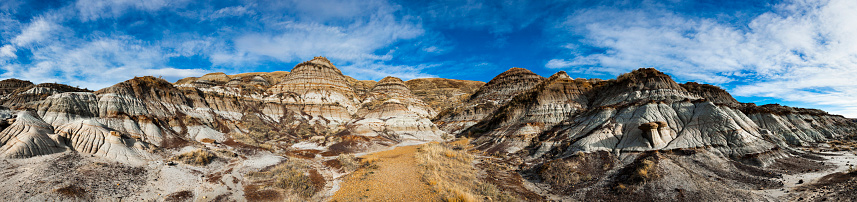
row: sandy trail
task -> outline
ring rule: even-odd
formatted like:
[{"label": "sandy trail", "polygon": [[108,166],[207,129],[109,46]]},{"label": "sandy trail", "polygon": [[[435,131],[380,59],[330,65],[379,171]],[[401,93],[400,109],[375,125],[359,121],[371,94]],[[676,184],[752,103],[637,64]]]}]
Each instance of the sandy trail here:
[{"label": "sandy trail", "polygon": [[[833,168],[815,172],[795,174],[783,174],[783,181],[784,185],[782,188],[761,190],[756,192],[759,193],[771,196],[781,200],[786,200],[787,192],[792,192],[794,188],[801,185],[814,183],[823,177],[833,173],[841,172],[845,172],[849,169],[850,165],[857,163],[857,155],[849,151],[842,151],[838,152],[817,152],[826,155],[821,156],[826,159],[824,164],[833,166]],[[804,183],[799,183],[802,179]]]},{"label": "sandy trail", "polygon": [[374,166],[365,166],[346,176],[340,188],[331,199],[331,201],[433,201],[437,199],[437,195],[433,192],[431,187],[424,183],[421,179],[420,169],[416,161],[416,156],[418,145],[397,147],[391,150],[382,151],[364,155],[362,159],[374,160]]}]

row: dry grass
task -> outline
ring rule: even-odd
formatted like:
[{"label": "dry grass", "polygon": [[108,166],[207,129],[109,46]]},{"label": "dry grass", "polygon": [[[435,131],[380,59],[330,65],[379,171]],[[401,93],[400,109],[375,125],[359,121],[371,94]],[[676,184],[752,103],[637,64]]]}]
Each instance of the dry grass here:
[{"label": "dry grass", "polygon": [[186,191],[182,191],[170,194],[165,198],[165,201],[189,201],[194,198],[192,197],[194,196],[193,192],[185,190]]},{"label": "dry grass", "polygon": [[643,159],[634,170],[632,174],[631,175],[631,179],[635,181],[639,181],[644,182],[648,181],[657,177],[656,173],[653,170],[655,163],[653,160],[649,159]]},{"label": "dry grass", "polygon": [[857,149],[857,142],[846,140],[832,140],[827,142],[830,146],[833,151],[853,151],[856,147]]},{"label": "dry grass", "polygon": [[546,181],[552,184],[567,184],[572,185],[577,184],[583,181],[587,181],[591,179],[591,176],[585,173],[580,171],[580,163],[577,161],[552,161],[544,164],[540,170],[539,175]]},{"label": "dry grass", "polygon": [[298,161],[291,159],[289,161],[277,165],[269,169],[257,172],[252,172],[248,173],[248,176],[255,181],[260,182],[260,181],[273,180],[268,187],[275,187],[298,195],[307,198],[312,196],[317,191],[311,178],[307,173],[309,167]]},{"label": "dry grass", "polygon": [[208,164],[215,158],[216,158],[215,154],[206,150],[200,149],[191,152],[187,152],[171,158],[171,161],[175,161],[191,165],[200,166],[204,166]]},{"label": "dry grass", "polygon": [[357,160],[353,154],[340,154],[337,158],[343,170],[347,172],[351,172],[356,170],[360,165]]},{"label": "dry grass", "polygon": [[491,184],[483,182],[477,177],[477,171],[472,163],[474,157],[465,150],[454,150],[452,145],[448,145],[437,143],[430,143],[420,146],[416,158],[421,167],[422,179],[438,193],[444,201],[512,201],[515,199],[507,194],[502,192],[495,186]]},{"label": "dry grass", "polygon": [[70,185],[65,187],[57,189],[55,191],[60,194],[67,197],[79,198],[85,196],[86,192],[86,190],[82,188],[75,185]]},{"label": "dry grass", "polygon": [[640,157],[638,157],[635,161],[619,171],[624,176],[628,183],[637,184],[649,182],[654,180],[660,177],[660,176],[656,168],[659,160],[661,158],[657,151],[652,153],[645,154]]}]

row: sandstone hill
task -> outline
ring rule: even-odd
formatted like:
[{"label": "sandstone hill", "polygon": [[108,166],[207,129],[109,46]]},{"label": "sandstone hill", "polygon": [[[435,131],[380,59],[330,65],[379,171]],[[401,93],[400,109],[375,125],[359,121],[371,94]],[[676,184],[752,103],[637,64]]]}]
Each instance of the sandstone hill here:
[{"label": "sandstone hill", "polygon": [[[573,78],[562,71],[545,78],[523,68],[512,68],[487,82],[434,78],[403,80],[391,76],[377,81],[361,81],[345,75],[324,57],[317,57],[285,71],[236,74],[213,73],[172,82],[153,77],[138,77],[95,91],[58,84],[37,84],[15,79],[0,80],[0,157],[5,162],[0,169],[7,177],[1,183],[22,185],[27,191],[23,193],[9,188],[0,188],[0,195],[32,200],[62,200],[73,198],[88,200],[143,199],[298,200],[328,200],[336,192],[343,176],[357,169],[372,169],[371,159],[357,160],[353,155],[407,145],[471,138],[469,146],[449,146],[450,150],[476,155],[461,160],[481,175],[476,184],[506,193],[485,195],[519,196],[518,200],[584,200],[592,197],[602,200],[715,200],[782,200],[780,196],[754,190],[785,189],[783,175],[824,168],[821,155],[807,149],[855,137],[857,122],[819,110],[737,102],[727,91],[713,85],[694,83],[677,84],[670,76],[651,68],[639,69],[610,80]],[[452,152],[444,158],[458,158],[459,153]],[[41,186],[37,181],[49,181],[54,184]],[[458,193],[454,190],[440,190],[444,193]]]}]

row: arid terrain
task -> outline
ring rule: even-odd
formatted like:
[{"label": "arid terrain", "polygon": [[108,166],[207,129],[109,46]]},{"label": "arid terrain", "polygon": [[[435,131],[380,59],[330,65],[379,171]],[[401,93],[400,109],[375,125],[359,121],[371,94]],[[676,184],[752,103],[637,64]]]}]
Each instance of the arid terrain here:
[{"label": "arid terrain", "polygon": [[487,82],[432,78],[406,80],[388,76],[380,81],[358,80],[344,74],[325,57],[317,57],[285,71],[236,74],[213,73],[171,82],[155,77],[138,77],[95,91],[54,83],[37,84],[12,78],[0,82],[0,197],[12,201],[759,201],[856,201],[857,182],[857,121],[818,110],[767,104],[740,103],[718,86],[690,82],[681,84],[654,68],[641,68],[609,80],[574,78],[561,71],[546,78],[522,68],[512,68]]}]

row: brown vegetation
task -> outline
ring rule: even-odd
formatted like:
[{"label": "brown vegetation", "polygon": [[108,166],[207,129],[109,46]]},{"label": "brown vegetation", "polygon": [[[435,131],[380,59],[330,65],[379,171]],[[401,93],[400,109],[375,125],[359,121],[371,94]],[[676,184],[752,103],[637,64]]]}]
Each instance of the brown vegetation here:
[{"label": "brown vegetation", "polygon": [[474,157],[465,150],[454,150],[451,145],[447,145],[438,143],[429,143],[420,146],[416,156],[418,162],[421,168],[420,172],[422,176],[423,181],[433,188],[441,197],[445,201],[514,201],[515,199],[510,195],[499,190],[495,185],[481,181],[477,176],[477,171],[472,163]]},{"label": "brown vegetation", "polygon": [[615,157],[608,152],[603,151],[601,152],[589,153],[577,152],[574,156],[563,159],[559,159],[546,162],[542,165],[538,172],[539,176],[543,182],[550,184],[553,188],[562,193],[566,193],[593,183],[603,176],[606,172],[614,167],[616,163],[614,161]]},{"label": "brown vegetation", "polygon": [[76,185],[70,185],[65,187],[57,189],[55,191],[60,194],[67,197],[80,198],[86,195],[86,190]]},{"label": "brown vegetation", "polygon": [[165,201],[188,201],[192,199],[194,195],[193,192],[186,190],[185,191],[181,191],[174,193],[170,194],[166,197]]},{"label": "brown vegetation", "polygon": [[360,166],[357,161],[354,155],[352,154],[340,154],[337,158],[337,160],[342,169],[347,172],[351,172],[355,170]]},{"label": "brown vegetation", "polygon": [[248,176],[257,183],[264,185],[263,188],[277,188],[287,192],[290,192],[306,198],[311,197],[318,189],[310,175],[308,173],[309,167],[298,161],[291,158],[290,160],[272,167],[264,169],[261,171],[248,173]]},{"label": "brown vegetation", "polygon": [[171,160],[191,165],[200,166],[204,166],[208,164],[215,158],[216,158],[215,154],[206,150],[200,149],[191,152],[187,152],[171,158]]}]

